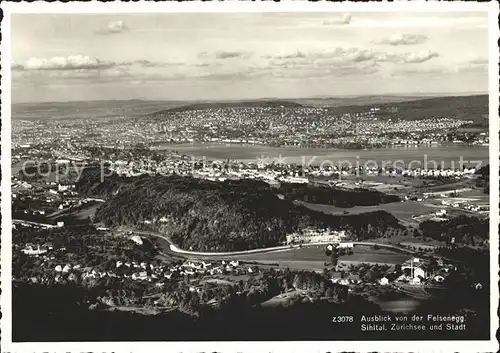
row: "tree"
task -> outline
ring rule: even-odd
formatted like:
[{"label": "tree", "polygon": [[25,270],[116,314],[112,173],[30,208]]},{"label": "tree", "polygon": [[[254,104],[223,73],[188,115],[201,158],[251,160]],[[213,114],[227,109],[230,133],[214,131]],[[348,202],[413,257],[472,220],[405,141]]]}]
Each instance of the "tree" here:
[{"label": "tree", "polygon": [[334,249],[332,252],[330,259],[332,267],[336,270],[336,268],[338,263],[339,255],[338,257],[338,252]]}]

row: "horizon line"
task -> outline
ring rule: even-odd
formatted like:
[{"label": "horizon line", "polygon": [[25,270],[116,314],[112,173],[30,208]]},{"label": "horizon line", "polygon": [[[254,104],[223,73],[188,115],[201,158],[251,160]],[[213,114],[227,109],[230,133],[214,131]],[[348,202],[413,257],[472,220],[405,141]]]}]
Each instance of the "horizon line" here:
[{"label": "horizon line", "polygon": [[394,93],[350,95],[319,95],[304,97],[270,97],[248,98],[218,99],[151,99],[139,98],[117,99],[78,100],[62,101],[19,101],[17,102],[11,101],[11,105],[24,104],[57,104],[72,103],[116,101],[121,102],[132,101],[155,102],[184,102],[188,103],[205,102],[215,103],[222,102],[242,102],[265,101],[275,100],[280,101],[302,100],[313,99],[343,99],[350,98],[373,97],[380,97],[389,96],[405,98],[405,97],[410,98],[414,97],[421,98],[458,97],[481,95],[489,95],[488,91],[472,91],[468,92],[434,92],[424,93],[420,92],[412,93]]}]

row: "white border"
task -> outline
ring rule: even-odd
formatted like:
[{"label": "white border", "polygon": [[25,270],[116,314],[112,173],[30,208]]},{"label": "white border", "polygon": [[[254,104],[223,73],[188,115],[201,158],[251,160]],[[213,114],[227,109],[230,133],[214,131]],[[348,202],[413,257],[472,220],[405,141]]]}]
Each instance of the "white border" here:
[{"label": "white border", "polygon": [[[387,3],[355,3],[351,2],[335,3],[285,2],[232,2],[215,2],[155,3],[149,2],[127,3],[118,2],[110,3],[48,3],[44,2],[24,3],[1,3],[4,14],[2,25],[3,40],[1,44],[2,82],[2,100],[1,163],[2,169],[1,192],[2,233],[1,240],[1,284],[2,288],[1,303],[2,314],[1,327],[2,347],[4,351],[24,352],[41,351],[109,351],[122,352],[162,351],[231,352],[256,351],[279,352],[316,351],[353,351],[362,352],[385,351],[412,351],[435,352],[477,351],[491,352],[499,350],[495,335],[498,325],[498,265],[499,171],[499,126],[498,113],[499,99],[498,88],[499,78],[498,74],[499,62],[497,40],[500,36],[497,20],[500,6],[494,1],[487,3],[461,2],[424,2],[420,1]],[[247,342],[115,342],[11,343],[11,248],[12,244],[11,211],[10,165],[11,161],[11,125],[10,86],[11,78],[10,35],[11,13],[143,13],[174,12],[286,12],[384,12],[388,11],[415,12],[485,11],[489,13],[489,101],[490,131],[490,165],[491,169],[490,188],[490,232],[491,328],[491,341],[380,341],[351,341]]]}]

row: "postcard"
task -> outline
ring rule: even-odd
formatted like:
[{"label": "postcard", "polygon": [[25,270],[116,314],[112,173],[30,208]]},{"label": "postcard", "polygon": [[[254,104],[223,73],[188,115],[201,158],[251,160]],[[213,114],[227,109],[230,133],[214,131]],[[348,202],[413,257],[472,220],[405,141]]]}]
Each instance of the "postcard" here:
[{"label": "postcard", "polygon": [[2,37],[1,310],[2,349],[7,352],[111,351],[116,352],[171,351],[250,352],[347,351],[497,351],[499,170],[498,4],[474,2],[320,3],[306,2],[191,2],[163,3],[3,3]]}]

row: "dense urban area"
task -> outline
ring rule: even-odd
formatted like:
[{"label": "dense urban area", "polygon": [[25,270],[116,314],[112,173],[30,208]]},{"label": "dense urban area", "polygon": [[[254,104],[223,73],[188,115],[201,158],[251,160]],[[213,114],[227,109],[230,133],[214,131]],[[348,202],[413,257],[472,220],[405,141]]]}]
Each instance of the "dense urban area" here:
[{"label": "dense urban area", "polygon": [[[435,98],[405,102],[333,107],[284,101],[223,104],[194,104],[128,116],[53,116],[44,109],[30,117],[12,117],[12,162],[13,324],[24,327],[17,340],[81,340],[84,334],[96,340],[274,339],[355,338],[359,333],[359,318],[365,313],[440,313],[467,317],[467,338],[480,338],[489,317],[489,210],[488,117],[487,96]],[[452,150],[467,156],[471,150],[482,164],[471,161],[428,165],[355,163],[298,163],[280,152],[311,154],[311,150],[363,152],[373,156],[388,150],[401,154],[433,148],[444,156]],[[240,157],[233,151],[258,145],[261,152],[278,148],[280,157],[258,155],[253,159]],[[438,334],[457,339],[466,337],[459,327]],[[354,318],[348,325],[331,324],[336,314]],[[202,151],[218,149],[219,158],[205,157]],[[402,339],[430,333],[398,332]],[[377,334],[375,326],[365,334]],[[287,330],[270,330],[285,325]]]}]

